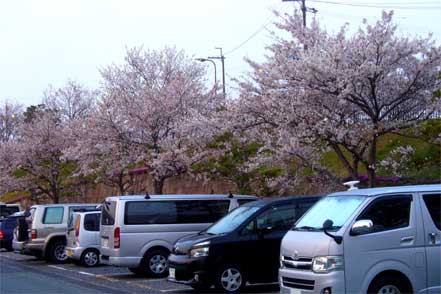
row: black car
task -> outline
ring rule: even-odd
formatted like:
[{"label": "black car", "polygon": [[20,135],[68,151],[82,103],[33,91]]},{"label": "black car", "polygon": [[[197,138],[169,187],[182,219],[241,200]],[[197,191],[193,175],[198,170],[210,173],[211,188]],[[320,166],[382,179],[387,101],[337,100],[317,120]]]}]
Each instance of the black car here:
[{"label": "black car", "polygon": [[206,230],[194,235],[185,237],[177,241],[169,258],[169,281],[188,285],[198,290],[209,289],[213,284],[219,290],[225,292],[238,292],[245,286],[246,282],[252,283],[268,283],[277,282],[279,263],[280,244],[284,235],[293,225],[315,202],[319,200],[320,196],[283,198],[259,200],[242,205],[231,212]]}]

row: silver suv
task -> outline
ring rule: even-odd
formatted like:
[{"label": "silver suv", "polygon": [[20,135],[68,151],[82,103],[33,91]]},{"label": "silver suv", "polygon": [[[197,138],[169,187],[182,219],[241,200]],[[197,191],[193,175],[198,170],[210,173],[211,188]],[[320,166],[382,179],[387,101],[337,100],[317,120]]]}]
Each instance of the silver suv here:
[{"label": "silver suv", "polygon": [[65,253],[67,223],[75,211],[85,211],[96,210],[97,204],[51,204],[49,205],[34,205],[26,212],[25,217],[18,220],[18,225],[14,231],[13,249],[23,254],[33,255],[39,258],[44,258],[48,261],[55,263],[63,263],[67,261],[67,257]]},{"label": "silver suv", "polygon": [[148,195],[146,196],[133,196],[107,197],[102,206],[102,215],[100,231],[101,241],[101,262],[105,264],[128,267],[133,273],[157,277],[165,277],[168,273],[167,259],[172,249],[173,244],[181,237],[200,232],[238,206],[246,202],[257,200],[256,196],[228,195]]},{"label": "silver suv", "polygon": [[81,262],[82,265],[89,267],[95,266],[99,264],[100,244],[99,232],[101,211],[97,211],[95,212],[88,212],[74,213],[67,230],[67,236],[66,255],[73,260]]}]

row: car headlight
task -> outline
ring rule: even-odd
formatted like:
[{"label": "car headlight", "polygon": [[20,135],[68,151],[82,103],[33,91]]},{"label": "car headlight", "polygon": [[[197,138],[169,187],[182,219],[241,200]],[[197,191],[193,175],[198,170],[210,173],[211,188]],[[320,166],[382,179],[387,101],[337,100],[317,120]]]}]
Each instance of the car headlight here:
[{"label": "car headlight", "polygon": [[190,256],[194,258],[197,257],[201,257],[208,256],[209,251],[209,247],[198,247],[200,248],[195,248],[190,250]]},{"label": "car headlight", "polygon": [[313,259],[313,261],[312,270],[317,273],[327,273],[334,270],[343,270],[344,266],[343,256],[318,256]]},{"label": "car headlight", "polygon": [[190,257],[194,257],[192,258],[199,257],[203,257],[208,256],[209,252],[209,246],[210,242],[209,241],[205,241],[207,242],[204,242],[193,245],[193,248],[191,248],[190,253]]}]

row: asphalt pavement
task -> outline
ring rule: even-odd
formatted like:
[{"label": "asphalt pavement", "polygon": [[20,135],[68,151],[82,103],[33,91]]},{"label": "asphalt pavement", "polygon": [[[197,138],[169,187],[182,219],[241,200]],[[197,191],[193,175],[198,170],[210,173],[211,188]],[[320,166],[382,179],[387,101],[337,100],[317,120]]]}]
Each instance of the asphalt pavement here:
[{"label": "asphalt pavement", "polygon": [[[121,268],[109,266],[100,266],[92,268],[88,268],[76,265],[72,263],[57,265],[50,264],[43,260],[39,260],[34,257],[21,255],[13,252],[0,251],[0,294],[15,293],[43,293],[48,294],[57,293],[82,293],[86,294],[117,293],[197,293],[192,288],[185,286],[168,282],[166,279],[150,279],[139,277],[133,274],[125,268]],[[245,293],[278,293],[278,289],[277,285],[260,285],[246,287]],[[209,293],[217,293],[213,288]]]}]

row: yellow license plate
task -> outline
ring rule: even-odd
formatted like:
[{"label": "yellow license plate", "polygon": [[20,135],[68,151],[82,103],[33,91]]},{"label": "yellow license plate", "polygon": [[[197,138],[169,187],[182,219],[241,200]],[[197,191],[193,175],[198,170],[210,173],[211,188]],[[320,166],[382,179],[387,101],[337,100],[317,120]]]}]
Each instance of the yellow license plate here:
[{"label": "yellow license plate", "polygon": [[175,269],[176,268],[169,268],[169,276],[171,279],[175,279],[176,278]]},{"label": "yellow license plate", "polygon": [[67,249],[66,252],[66,254],[68,257],[72,257],[73,255],[73,254],[72,250]]}]

